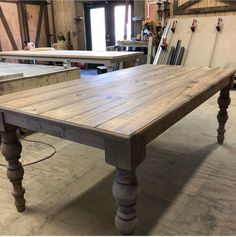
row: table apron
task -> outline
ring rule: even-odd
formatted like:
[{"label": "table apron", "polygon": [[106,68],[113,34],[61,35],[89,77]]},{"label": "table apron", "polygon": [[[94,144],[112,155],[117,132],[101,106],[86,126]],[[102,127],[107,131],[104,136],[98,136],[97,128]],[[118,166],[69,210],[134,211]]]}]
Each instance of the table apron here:
[{"label": "table apron", "polygon": [[64,139],[79,143],[86,145],[92,146],[104,150],[104,136],[96,134],[96,131],[87,131],[86,129],[78,127],[75,127],[68,124],[63,124],[59,122],[41,119],[39,118],[34,119],[28,118],[26,116],[13,113],[9,112],[3,112],[4,123],[28,129],[37,132],[41,132],[50,135],[58,137]]},{"label": "table apron", "polygon": [[[116,134],[97,131],[96,129],[90,129],[82,127],[77,126],[73,126],[73,124],[62,123],[58,121],[38,117],[36,118],[32,117],[26,114],[19,114],[17,111],[15,112],[2,109],[4,116],[4,122],[15,126],[33,130],[33,131],[47,133],[47,134],[59,137],[87,145],[93,146],[104,150],[104,138],[126,142],[131,138]],[[163,116],[161,126],[160,125],[160,117],[157,122],[153,121],[152,125],[138,131],[136,131],[135,135],[136,137],[145,141],[144,143],[147,144],[149,143],[162,133],[181,119],[203,103],[212,96],[225,87],[231,82],[231,77],[221,81],[218,84],[211,87],[206,91],[201,93],[190,101],[184,104],[178,108],[174,110],[167,115]]]},{"label": "table apron", "polygon": [[30,60],[47,61],[64,62],[64,61],[77,62],[83,63],[100,64],[104,64],[108,65],[111,64],[112,61],[113,63],[123,61],[122,59],[117,60],[99,59],[93,59],[75,58],[67,58],[49,57],[43,57],[25,56],[9,56],[5,55],[7,56],[1,56],[0,58],[3,59],[13,59],[26,60]]}]

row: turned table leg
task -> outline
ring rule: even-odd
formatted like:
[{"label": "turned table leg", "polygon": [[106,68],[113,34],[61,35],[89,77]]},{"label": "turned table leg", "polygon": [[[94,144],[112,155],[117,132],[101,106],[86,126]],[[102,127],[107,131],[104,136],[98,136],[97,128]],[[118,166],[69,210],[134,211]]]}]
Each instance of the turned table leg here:
[{"label": "turned table leg", "polygon": [[217,140],[219,144],[223,144],[224,140],[224,135],[226,130],[225,129],[225,125],[228,119],[228,114],[227,109],[231,101],[229,94],[230,88],[232,87],[228,86],[221,90],[220,95],[217,101],[220,109],[217,116],[218,121],[219,125],[218,129],[217,130],[218,133]]},{"label": "turned table leg", "polygon": [[16,128],[10,130],[1,132],[2,140],[1,147],[1,151],[8,163],[7,168],[7,176],[13,185],[13,190],[12,195],[13,195],[15,199],[15,203],[17,210],[17,211],[21,212],[24,211],[25,207],[25,202],[24,195],[25,191],[23,187],[22,188],[22,183],[24,172],[23,166],[22,165],[19,161],[22,148],[21,144],[17,137],[16,130]]},{"label": "turned table leg", "polygon": [[113,190],[112,188],[114,198],[118,205],[118,209],[116,213],[115,222],[117,228],[120,233],[124,235],[129,235],[133,234],[138,223],[138,220],[136,214],[136,202],[139,192],[139,187],[135,171],[129,171],[118,169],[117,168],[116,178],[113,185]]}]

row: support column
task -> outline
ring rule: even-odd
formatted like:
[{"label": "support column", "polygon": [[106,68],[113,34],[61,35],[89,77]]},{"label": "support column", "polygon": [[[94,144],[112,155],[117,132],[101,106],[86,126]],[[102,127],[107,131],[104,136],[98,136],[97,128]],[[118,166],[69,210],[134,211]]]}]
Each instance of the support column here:
[{"label": "support column", "polygon": [[24,173],[24,170],[22,165],[19,161],[22,148],[20,141],[18,139],[16,132],[16,128],[11,128],[13,129],[1,132],[2,140],[1,147],[1,151],[8,163],[7,168],[7,176],[13,185],[13,190],[12,195],[14,196],[15,200],[15,204],[18,212],[20,212],[24,211],[25,207],[25,201],[24,196],[25,190],[22,186],[22,182]]},{"label": "support column", "polygon": [[138,220],[136,214],[136,201],[138,197],[139,191],[139,187],[135,171],[127,171],[125,170],[117,169],[116,178],[114,182],[112,191],[113,193],[114,198],[118,205],[118,209],[116,213],[115,222],[117,228],[120,233],[124,235],[129,235],[133,234],[138,223]]},{"label": "support column", "polygon": [[217,140],[219,144],[223,144],[224,140],[224,135],[226,130],[225,129],[225,125],[228,119],[228,114],[227,109],[231,101],[229,94],[229,93],[231,86],[227,86],[221,90],[220,95],[217,101],[220,109],[217,116],[218,121],[219,125],[218,129],[217,130],[218,133]]}]

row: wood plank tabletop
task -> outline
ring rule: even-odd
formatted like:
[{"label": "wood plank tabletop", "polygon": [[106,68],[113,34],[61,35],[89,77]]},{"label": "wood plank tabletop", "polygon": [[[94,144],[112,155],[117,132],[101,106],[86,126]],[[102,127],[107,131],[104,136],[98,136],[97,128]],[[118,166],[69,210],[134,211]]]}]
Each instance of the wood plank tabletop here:
[{"label": "wood plank tabletop", "polygon": [[70,124],[71,127],[81,127],[95,130],[100,134],[111,134],[125,137],[130,140],[133,136],[144,136],[147,143],[194,109],[229,83],[236,70],[234,69],[199,67],[162,66],[152,65],[143,65],[135,67],[97,76],[90,79],[75,80],[7,95],[1,97],[0,112],[22,114],[33,120],[39,118],[45,120],[56,121],[62,124]]},{"label": "wood plank tabletop", "polygon": [[7,72],[1,72],[0,70],[0,82],[4,80],[5,82],[5,80],[9,80],[17,78],[23,78],[24,74],[21,72],[22,73]]},{"label": "wood plank tabletop", "polygon": [[53,84],[63,82],[80,78],[80,72],[79,68],[73,67],[69,68],[65,68],[61,66],[53,66],[41,65],[27,64],[5,63],[0,63],[0,96],[7,94],[29,89],[44,86]]},{"label": "wood plank tabletop", "polygon": [[0,79],[1,81],[10,79],[15,78],[23,78],[46,75],[65,71],[71,71],[78,70],[78,68],[74,67],[69,68],[65,68],[61,66],[50,66],[44,65],[28,64],[10,63],[6,63],[0,62]]},{"label": "wood plank tabletop", "polygon": [[55,58],[76,59],[90,59],[109,60],[126,59],[126,58],[142,56],[144,52],[137,52],[115,51],[97,51],[75,50],[41,50],[43,51],[37,50],[19,50],[17,51],[10,51],[0,52],[0,57],[8,56],[21,57],[27,57],[38,58],[36,57],[45,58]]}]

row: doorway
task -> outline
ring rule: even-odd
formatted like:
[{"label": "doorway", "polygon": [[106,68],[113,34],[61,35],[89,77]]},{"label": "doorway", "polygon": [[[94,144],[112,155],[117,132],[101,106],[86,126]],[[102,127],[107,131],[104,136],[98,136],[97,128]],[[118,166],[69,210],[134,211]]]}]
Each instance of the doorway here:
[{"label": "doorway", "polygon": [[[102,51],[106,51],[106,46],[110,46],[114,45],[119,40],[124,40],[125,28],[126,1],[105,1],[107,2],[87,3],[85,5],[85,16],[86,32],[86,36],[87,50]],[[133,2],[129,1],[128,7],[127,22],[126,26],[127,32],[127,39],[131,39],[133,31],[133,26],[131,18],[133,14]]]},{"label": "doorway", "polygon": [[97,7],[99,8],[94,8],[90,9],[90,16],[91,42],[92,47],[91,49],[95,51],[105,51],[106,49],[106,41],[105,37],[106,33],[105,24],[105,8],[103,7]]}]

